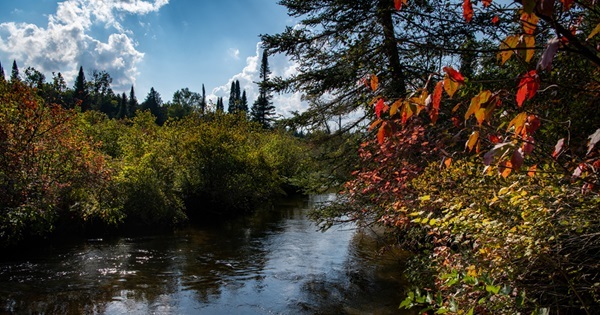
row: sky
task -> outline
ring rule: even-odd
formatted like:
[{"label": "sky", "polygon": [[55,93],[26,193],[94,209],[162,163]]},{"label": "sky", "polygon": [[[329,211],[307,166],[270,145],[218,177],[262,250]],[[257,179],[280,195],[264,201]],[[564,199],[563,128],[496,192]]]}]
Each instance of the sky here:
[{"label": "sky", "polygon": [[[107,71],[113,79],[112,87],[115,93],[128,93],[133,84],[139,102],[143,101],[153,86],[165,102],[170,101],[175,91],[185,88],[201,93],[203,83],[208,98],[213,101],[222,96],[227,104],[231,82],[239,79],[241,89],[246,90],[251,105],[258,94],[257,85],[261,54],[259,34],[273,34],[281,32],[288,26],[293,26],[296,22],[287,15],[286,8],[277,4],[277,0],[65,0],[22,0],[16,1],[0,0],[0,61],[8,77],[15,59],[22,75],[27,67],[32,67],[46,75],[46,80],[51,81],[53,72],[60,72],[71,87],[81,65],[88,79],[93,69]],[[300,93],[283,95],[275,95],[273,100],[278,115],[289,116],[292,111],[303,111]],[[276,55],[268,58],[272,76],[279,75],[287,76],[295,73],[297,67],[284,56]]]}]

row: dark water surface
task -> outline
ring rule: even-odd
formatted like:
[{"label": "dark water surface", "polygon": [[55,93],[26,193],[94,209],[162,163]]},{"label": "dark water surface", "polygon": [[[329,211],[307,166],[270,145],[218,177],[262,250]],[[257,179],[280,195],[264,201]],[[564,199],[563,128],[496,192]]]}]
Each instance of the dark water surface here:
[{"label": "dark water surface", "polygon": [[58,314],[398,314],[398,306],[402,299],[400,253],[387,253],[383,256],[377,256],[376,238],[366,233],[359,232],[351,226],[335,227],[324,233],[318,231],[313,223],[306,218],[307,209],[315,203],[333,196],[316,196],[309,199],[293,199],[271,210],[260,211],[251,216],[213,228],[187,228],[165,235],[107,240],[93,240],[49,248],[10,259],[0,259],[0,313],[28,314],[33,313]]}]

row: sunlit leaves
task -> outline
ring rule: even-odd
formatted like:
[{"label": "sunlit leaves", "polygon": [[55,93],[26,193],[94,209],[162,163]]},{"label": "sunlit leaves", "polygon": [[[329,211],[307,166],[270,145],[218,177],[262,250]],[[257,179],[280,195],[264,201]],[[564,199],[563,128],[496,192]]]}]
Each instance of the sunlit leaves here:
[{"label": "sunlit leaves", "polygon": [[443,85],[444,89],[449,96],[452,97],[461,85],[465,83],[464,77],[457,71],[451,67],[444,67],[443,69],[446,73],[444,78]]},{"label": "sunlit leaves", "polygon": [[515,49],[519,43],[520,36],[516,35],[510,35],[512,36],[508,36],[504,41],[503,40],[500,46],[500,51],[498,55],[499,60],[500,58],[500,63],[503,64],[513,55]]},{"label": "sunlit leaves", "polygon": [[600,22],[590,33],[587,38],[588,40],[592,38],[600,32]]},{"label": "sunlit leaves", "polygon": [[438,118],[443,89],[443,82],[439,81],[436,85],[434,90],[432,102],[432,107],[430,113],[430,117],[431,119],[433,124],[435,124]]},{"label": "sunlit leaves", "polygon": [[376,91],[378,88],[379,84],[379,80],[377,76],[375,75],[371,75],[369,82],[370,82],[370,89],[371,87],[372,91]]},{"label": "sunlit leaves", "polygon": [[466,22],[468,23],[472,20],[474,13],[472,4],[470,0],[463,0],[462,9],[463,7],[463,16]]},{"label": "sunlit leaves", "polygon": [[523,28],[524,33],[528,35],[533,35],[535,30],[536,30],[539,19],[535,14],[536,13],[528,13],[526,12],[521,15],[521,20]]},{"label": "sunlit leaves", "polygon": [[377,118],[381,118],[381,114],[387,111],[389,108],[388,106],[383,99],[384,98],[379,98],[375,106],[375,111]]},{"label": "sunlit leaves", "polygon": [[565,138],[562,138],[558,140],[556,144],[553,152],[552,155],[553,158],[557,158],[562,152],[565,144]]},{"label": "sunlit leaves", "polygon": [[514,134],[518,136],[520,135],[524,135],[525,134],[525,130],[527,118],[528,114],[526,112],[522,112],[515,117],[510,121],[508,126],[507,128],[507,132],[511,130],[511,128],[514,128]]},{"label": "sunlit leaves", "polygon": [[522,77],[519,83],[516,98],[517,104],[520,108],[526,99],[531,99],[537,92],[540,86],[539,77],[536,70],[531,70]]},{"label": "sunlit leaves", "polygon": [[480,132],[478,131],[473,131],[465,145],[466,149],[470,152],[472,151],[476,144],[478,144]]}]

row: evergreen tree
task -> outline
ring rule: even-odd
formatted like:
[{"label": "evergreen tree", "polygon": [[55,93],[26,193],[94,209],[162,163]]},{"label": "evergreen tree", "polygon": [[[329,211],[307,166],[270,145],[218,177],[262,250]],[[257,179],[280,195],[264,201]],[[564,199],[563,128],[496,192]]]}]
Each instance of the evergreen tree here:
[{"label": "evergreen tree", "polygon": [[163,107],[162,109],[163,102],[159,93],[152,87],[149,93],[144,101],[141,106],[143,110],[149,110],[156,118],[157,124],[162,125],[166,119],[165,115],[163,113]]},{"label": "evergreen tree", "polygon": [[230,90],[230,94],[228,104],[228,111],[229,113],[233,113],[237,112],[237,107],[235,91],[235,81],[232,81]]},{"label": "evergreen tree", "polygon": [[254,103],[251,110],[251,120],[258,122],[265,128],[269,128],[275,114],[275,107],[271,101],[272,96],[270,93],[268,85],[269,81],[270,69],[268,63],[268,54],[266,50],[262,53],[262,59],[260,69],[260,76],[261,82],[259,82],[259,95],[257,99]]},{"label": "evergreen tree", "polygon": [[90,109],[90,102],[91,104],[88,87],[84,73],[82,65],[79,70],[78,76],[76,78],[74,88],[74,97],[75,105],[79,105],[82,111],[86,111]]},{"label": "evergreen tree", "polygon": [[125,92],[123,92],[121,96],[117,95],[118,103],[118,110],[116,118],[121,119],[128,117],[128,101],[127,96]]},{"label": "evergreen tree", "polygon": [[248,99],[247,101],[246,91],[244,90],[241,97],[240,104],[240,111],[242,111],[247,113],[249,108],[248,107]]},{"label": "evergreen tree", "polygon": [[240,84],[239,80],[236,80],[235,83],[235,101],[236,99],[238,110],[240,106],[239,101],[241,101]]},{"label": "evergreen tree", "polygon": [[132,85],[129,96],[128,104],[127,109],[127,116],[129,117],[133,117],[135,114],[135,112],[138,108],[138,103],[135,93],[133,85]]},{"label": "evergreen tree", "polygon": [[206,96],[204,84],[202,84],[202,98],[201,102],[200,107],[201,112],[204,113],[207,104],[206,103]]},{"label": "evergreen tree", "polygon": [[223,112],[224,110],[224,106],[223,99],[222,97],[218,97],[217,100],[216,107],[216,111],[219,112]]},{"label": "evergreen tree", "polygon": [[0,82],[4,82],[5,80],[5,73],[1,63],[0,64]]},{"label": "evergreen tree", "polygon": [[11,82],[15,82],[20,81],[18,65],[17,67],[16,59],[15,61],[14,59],[13,63],[11,75]]}]

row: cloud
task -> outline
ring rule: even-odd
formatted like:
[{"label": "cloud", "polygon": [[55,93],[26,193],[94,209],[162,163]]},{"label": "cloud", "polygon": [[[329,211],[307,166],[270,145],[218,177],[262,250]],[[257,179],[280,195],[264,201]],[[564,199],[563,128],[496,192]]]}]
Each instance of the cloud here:
[{"label": "cloud", "polygon": [[[260,63],[262,58],[261,42],[256,45],[255,55],[246,58],[246,64],[242,71],[232,76],[227,83],[214,89],[207,97],[215,101],[217,97],[223,97],[226,110],[232,81],[239,80],[241,89],[246,91],[249,105],[250,108],[258,96],[258,86],[255,82],[260,81],[259,74]],[[279,94],[273,94],[273,103],[275,106],[277,116],[290,117],[293,111],[303,112],[308,106],[302,101],[301,93],[297,93]],[[271,77],[277,76],[281,76],[285,78],[297,73],[297,64],[291,61],[286,57],[282,55],[269,56],[269,67],[271,71]]]},{"label": "cloud", "polygon": [[234,59],[237,60],[241,59],[240,58],[240,53],[239,49],[235,48],[230,48],[228,51],[228,55]]},{"label": "cloud", "polygon": [[[8,22],[0,23],[0,51],[6,54],[11,60],[15,59],[20,67],[33,67],[47,75],[53,72],[61,72],[68,81],[73,81],[81,65],[88,71],[95,69],[107,71],[113,79],[113,89],[121,90],[134,83],[138,73],[137,64],[144,58],[144,54],[136,49],[136,42],[131,36],[131,32],[125,29],[120,22],[126,15],[143,15],[159,11],[169,0],[67,0],[59,3],[56,12],[48,16],[48,23],[44,28],[33,24]],[[93,37],[92,29],[97,26],[103,26],[109,34],[105,41]]]}]

